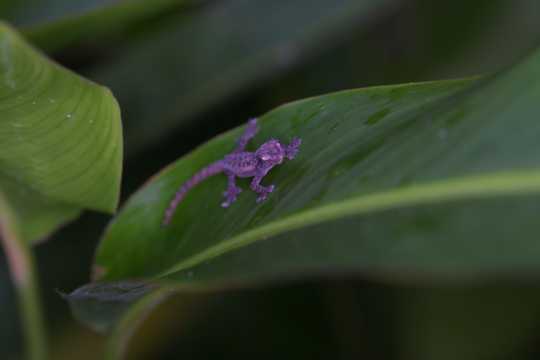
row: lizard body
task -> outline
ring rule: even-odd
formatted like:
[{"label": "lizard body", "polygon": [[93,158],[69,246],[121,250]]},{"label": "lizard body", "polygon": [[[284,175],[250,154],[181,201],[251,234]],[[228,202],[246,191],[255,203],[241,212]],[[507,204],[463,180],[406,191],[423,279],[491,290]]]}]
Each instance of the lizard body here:
[{"label": "lizard body", "polygon": [[220,205],[225,208],[230,206],[236,199],[238,194],[242,191],[236,184],[236,177],[244,178],[253,177],[249,188],[258,194],[257,202],[264,201],[275,188],[275,185],[263,186],[260,183],[264,177],[273,167],[282,163],[285,158],[292,160],[297,154],[301,141],[299,138],[294,138],[289,145],[285,145],[277,140],[272,139],[264,143],[254,152],[245,151],[246,144],[254,137],[258,130],[256,119],[251,119],[248,124],[243,134],[237,142],[237,146],[233,152],[227,155],[222,159],[215,162],[200,170],[182,185],[178,190],[165,212],[163,221],[163,225],[169,224],[177,207],[191,189],[209,177],[222,173],[226,175],[228,179],[228,185],[226,190],[223,194],[226,200]]}]

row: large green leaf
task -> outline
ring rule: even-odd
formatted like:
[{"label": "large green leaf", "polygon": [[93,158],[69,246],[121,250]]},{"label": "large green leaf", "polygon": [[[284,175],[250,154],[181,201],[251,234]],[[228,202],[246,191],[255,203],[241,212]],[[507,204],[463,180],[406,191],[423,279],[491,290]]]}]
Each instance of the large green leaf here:
[{"label": "large green leaf", "polygon": [[[242,129],[237,129],[214,139],[176,162],[157,175],[129,200],[107,229],[96,256],[96,277],[107,281],[141,278],[175,284],[180,289],[209,289],[317,274],[351,272],[382,278],[386,281],[477,280],[500,275],[519,277],[538,273],[540,248],[537,244],[540,179],[540,126],[536,116],[540,110],[540,56],[538,52],[513,68],[496,76],[481,80],[446,81],[371,88],[341,92],[288,104],[260,118],[261,132],[255,139],[253,148],[271,136],[286,140],[299,135],[304,141],[298,157],[273,170],[264,183],[277,185],[277,189],[266,202],[256,205],[254,193],[246,190],[231,208],[224,210],[219,205],[226,182],[223,177],[213,177],[194,189],[179,207],[170,226],[161,228],[163,213],[178,186],[200,168],[229,152]],[[132,319],[144,310],[135,308],[128,316]]]},{"label": "large green leaf", "polygon": [[46,346],[33,260],[29,246],[50,234],[56,227],[73,219],[85,208],[114,213],[118,202],[122,160],[122,136],[119,107],[109,90],[86,80],[50,61],[30,46],[9,26],[0,22],[0,243],[4,250],[19,301],[20,316],[22,320],[29,359],[40,359],[46,356]]},{"label": "large green leaf", "polygon": [[48,235],[53,229],[77,216],[83,208],[111,212],[115,210],[118,203],[122,155],[122,136],[119,107],[109,90],[84,79],[48,60],[27,44],[8,26],[0,23],[0,190],[6,198],[21,225],[21,237],[26,241],[32,243]]},{"label": "large green leaf", "polygon": [[[403,204],[402,197],[393,188],[407,181],[405,169],[396,165],[403,160],[403,150],[395,156],[393,142],[409,139],[415,128],[426,125],[417,120],[419,112],[423,112],[437,101],[463,88],[470,81],[457,81],[392,87],[384,87],[344,92],[291,104],[270,113],[260,119],[261,131],[254,140],[256,144],[272,136],[286,140],[299,135],[304,141],[298,158],[275,169],[265,183],[277,183],[277,190],[266,203],[257,205],[253,194],[246,191],[230,209],[224,210],[219,205],[225,182],[222,177],[212,178],[192,192],[178,210],[171,225],[165,228],[160,226],[165,208],[179,185],[198,169],[219,158],[231,150],[240,129],[219,137],[169,167],[132,198],[108,229],[97,253],[96,264],[103,269],[104,279],[162,275],[171,272],[170,276],[185,276],[188,272],[181,270],[186,264],[193,265],[215,258],[220,254],[255,241],[262,246],[273,241],[257,241],[307,224],[338,217],[344,212],[354,213],[353,200],[362,198],[361,206],[382,206],[377,197],[395,198]],[[435,133],[434,146],[449,146],[449,139],[441,139],[437,128],[430,126]],[[408,187],[402,189],[412,198],[417,187]],[[424,156],[433,156],[430,152],[421,151]],[[264,269],[269,264],[258,263]],[[393,192],[381,193],[385,188]],[[385,166],[382,160],[392,162]],[[462,113],[455,112],[454,118]]]},{"label": "large green leaf", "polygon": [[89,71],[88,76],[110,87],[117,95],[125,114],[126,151],[132,153],[161,138],[174,128],[186,126],[191,118],[243,90],[256,86],[273,75],[288,70],[317,51],[334,48],[353,29],[365,26],[374,16],[387,11],[397,0],[372,1],[342,0],[329,2],[325,0],[288,0],[266,1],[240,0],[224,0],[214,2],[190,12],[161,22],[155,29],[123,49],[122,53],[110,61]]},{"label": "large green leaf", "polygon": [[540,54],[536,54],[510,71],[458,92],[473,81],[455,81],[373,88],[339,93],[310,99],[282,107],[261,118],[261,133],[255,138],[255,145],[272,136],[286,140],[299,135],[304,141],[298,158],[275,169],[264,182],[277,184],[277,190],[265,203],[255,204],[255,196],[247,190],[229,210],[218,207],[226,179],[214,177],[192,191],[178,209],[171,226],[160,228],[164,210],[178,186],[197,170],[229,152],[240,129],[218,137],[167,168],[133,197],[109,227],[97,252],[96,265],[103,280],[115,280],[133,277],[160,278],[184,282],[236,281],[335,269],[374,272],[394,277],[442,275],[452,277],[460,275],[469,278],[484,274],[513,273],[538,268],[536,239],[538,202],[536,196],[540,188],[538,135],[540,131],[536,116],[540,107],[538,100],[540,85]]}]

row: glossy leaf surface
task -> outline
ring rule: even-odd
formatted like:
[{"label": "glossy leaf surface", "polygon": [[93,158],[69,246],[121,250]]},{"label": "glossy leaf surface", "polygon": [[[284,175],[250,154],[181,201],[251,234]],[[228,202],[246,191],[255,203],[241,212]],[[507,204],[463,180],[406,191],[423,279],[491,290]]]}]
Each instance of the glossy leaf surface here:
[{"label": "glossy leaf surface", "polygon": [[[225,182],[223,177],[214,177],[192,191],[178,209],[170,226],[165,228],[160,226],[164,210],[178,186],[197,170],[230,151],[240,130],[233,131],[210,142],[165,170],[130,200],[122,212],[109,228],[98,252],[96,262],[106,270],[105,279],[119,279],[129,277],[156,276],[172,270],[181,264],[202,257],[206,260],[216,257],[200,254],[217,253],[229,247],[232,239],[254,235],[266,238],[292,219],[300,223],[305,216],[351,200],[351,196],[365,196],[385,188],[393,189],[407,179],[401,174],[403,170],[395,166],[395,161],[402,161],[401,157],[391,157],[391,163],[384,167],[378,157],[382,156],[388,141],[396,141],[399,133],[410,126],[418,126],[416,114],[462,88],[469,83],[460,81],[391,87],[385,87],[339,93],[283,106],[260,119],[261,131],[254,140],[255,146],[271,136],[287,141],[291,136],[299,136],[304,140],[298,158],[274,169],[265,183],[276,183],[277,189],[267,201],[257,206],[253,192],[245,191],[231,208],[224,210],[219,205]],[[437,145],[447,144],[437,136],[435,140]],[[386,177],[377,176],[376,171],[384,173]],[[241,186],[246,187],[246,181],[240,181]]]},{"label": "glossy leaf surface", "polygon": [[394,276],[474,276],[487,273],[523,271],[536,265],[535,245],[537,197],[540,185],[538,134],[540,130],[536,117],[540,84],[540,61],[537,53],[510,71],[467,87],[474,81],[441,82],[376,88],[338,93],[286,105],[260,118],[261,131],[254,141],[255,146],[272,136],[287,141],[293,136],[300,136],[304,141],[298,158],[277,167],[263,183],[276,184],[277,189],[264,204],[256,204],[253,192],[244,191],[235,205],[226,210],[218,207],[225,184],[224,176],[214,177],[192,191],[178,209],[170,227],[160,228],[164,210],[179,185],[200,168],[218,159],[231,150],[239,130],[218,137],[167,168],[132,198],[107,231],[97,254],[96,264],[104,279],[115,280],[132,277],[163,278],[184,282],[236,281],[261,277],[290,276],[312,271],[324,271],[336,269],[379,273]]}]

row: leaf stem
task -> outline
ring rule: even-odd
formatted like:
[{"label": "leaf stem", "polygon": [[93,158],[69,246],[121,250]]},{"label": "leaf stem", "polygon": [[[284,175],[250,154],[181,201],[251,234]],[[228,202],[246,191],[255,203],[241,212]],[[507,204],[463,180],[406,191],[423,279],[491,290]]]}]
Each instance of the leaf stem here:
[{"label": "leaf stem", "polygon": [[17,287],[22,325],[25,336],[26,350],[28,354],[27,358],[33,360],[41,360],[46,358],[47,349],[44,322],[39,295],[38,284],[34,270],[32,255],[28,254],[29,262],[31,266],[29,270],[29,275],[26,282],[23,286]]},{"label": "leaf stem", "polygon": [[18,231],[14,215],[3,200],[0,193],[0,240],[5,252],[13,281],[17,293],[19,305],[19,311],[26,345],[27,359],[32,360],[41,360],[46,358],[46,340],[44,324],[39,297],[37,278],[35,272],[34,258],[29,248],[18,235]]}]

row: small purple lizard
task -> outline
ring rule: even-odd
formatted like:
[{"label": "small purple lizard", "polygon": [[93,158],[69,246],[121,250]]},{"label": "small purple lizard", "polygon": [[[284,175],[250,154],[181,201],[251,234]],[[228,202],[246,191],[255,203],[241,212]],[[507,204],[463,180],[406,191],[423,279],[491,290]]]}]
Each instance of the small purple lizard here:
[{"label": "small purple lizard", "polygon": [[242,191],[235,183],[236,177],[244,178],[247,177],[253,177],[250,188],[258,194],[257,202],[265,201],[269,193],[275,189],[274,184],[267,187],[260,185],[261,180],[273,167],[282,163],[284,158],[291,160],[296,156],[302,140],[294,137],[289,145],[285,145],[274,139],[269,140],[262,145],[254,152],[248,152],[244,150],[248,142],[254,137],[258,130],[257,119],[251,119],[248,123],[243,135],[238,140],[236,149],[221,160],[215,162],[204,168],[195,174],[180,187],[173,198],[164,214],[163,225],[169,224],[178,205],[184,198],[188,191],[207,178],[222,172],[228,177],[228,185],[227,190],[223,193],[225,200],[220,206],[227,208],[235,201],[238,194]]}]

